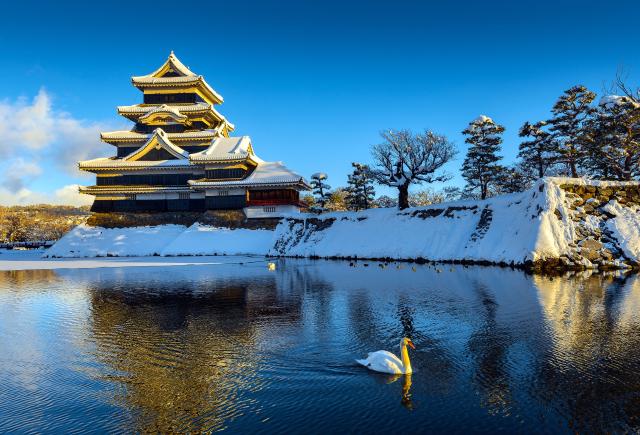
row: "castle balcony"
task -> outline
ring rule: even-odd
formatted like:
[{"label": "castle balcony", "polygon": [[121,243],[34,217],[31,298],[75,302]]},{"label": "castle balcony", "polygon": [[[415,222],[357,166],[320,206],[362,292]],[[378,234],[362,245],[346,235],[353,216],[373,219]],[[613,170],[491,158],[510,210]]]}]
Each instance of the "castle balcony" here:
[{"label": "castle balcony", "polygon": [[255,200],[251,199],[246,202],[247,206],[264,206],[287,205],[294,205],[300,207],[306,208],[307,204],[303,202],[295,200],[289,199],[273,199]]}]

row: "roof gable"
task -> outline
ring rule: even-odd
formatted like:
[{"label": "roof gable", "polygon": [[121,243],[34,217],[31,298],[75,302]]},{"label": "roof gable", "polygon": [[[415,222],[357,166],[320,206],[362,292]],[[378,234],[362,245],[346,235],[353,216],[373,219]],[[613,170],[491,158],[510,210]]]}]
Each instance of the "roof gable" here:
[{"label": "roof gable", "polygon": [[167,105],[163,104],[150,110],[138,119],[144,122],[149,122],[155,120],[161,120],[165,122],[173,121],[178,123],[182,123],[186,121],[188,117],[175,108],[171,107]]},{"label": "roof gable", "polygon": [[139,77],[153,77],[157,78],[166,77],[182,77],[189,76],[196,77],[196,74],[189,70],[175,55],[172,50],[164,64],[152,73]]},{"label": "roof gable", "polygon": [[[155,160],[159,157],[171,156],[175,159],[188,159],[189,155],[186,151],[172,143],[166,134],[162,129],[158,128],[154,132],[144,145],[143,145],[137,150],[122,159],[128,161],[149,160],[149,157],[155,157],[151,160]],[[166,153],[158,152],[163,149]],[[169,160],[164,158],[160,160]],[[149,154],[149,156],[145,158]]]}]

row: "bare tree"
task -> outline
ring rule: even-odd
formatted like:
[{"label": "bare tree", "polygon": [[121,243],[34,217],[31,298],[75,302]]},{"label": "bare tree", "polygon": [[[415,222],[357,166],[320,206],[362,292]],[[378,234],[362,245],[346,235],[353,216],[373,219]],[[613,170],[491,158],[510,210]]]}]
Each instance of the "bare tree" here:
[{"label": "bare tree", "polygon": [[372,147],[372,153],[376,167],[371,173],[378,183],[398,188],[398,208],[403,209],[409,207],[409,185],[414,184],[429,183],[445,181],[451,178],[448,174],[442,172],[438,175],[436,174],[442,166],[453,159],[457,152],[454,145],[444,136],[427,130],[421,134],[415,134],[408,130],[390,131],[381,132],[383,142]]}]

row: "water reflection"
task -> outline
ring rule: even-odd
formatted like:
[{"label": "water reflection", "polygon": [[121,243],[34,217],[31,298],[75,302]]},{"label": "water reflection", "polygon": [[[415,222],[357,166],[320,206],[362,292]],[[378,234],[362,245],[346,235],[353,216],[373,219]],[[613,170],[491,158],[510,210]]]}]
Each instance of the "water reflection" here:
[{"label": "water reflection", "polygon": [[[609,431],[627,431],[631,428],[638,429],[640,421],[640,361],[637,356],[640,343],[640,324],[636,308],[640,302],[639,276],[591,275],[578,275],[564,279],[535,278],[539,290],[540,300],[551,341],[546,357],[539,359],[533,379],[533,389],[535,393],[565,416],[571,428],[580,431],[595,427],[607,427]],[[571,397],[571,402],[557,402],[558,395]]]},{"label": "water reflection", "polygon": [[92,334],[97,346],[96,357],[112,368],[111,378],[125,387],[116,398],[125,408],[138,410],[136,430],[144,432],[197,432],[224,429],[226,421],[236,418],[247,412],[259,412],[259,404],[247,396],[264,388],[270,381],[255,374],[265,358],[260,351],[260,335],[266,332],[262,326],[267,322],[272,325],[282,322],[288,325],[297,323],[300,318],[300,304],[295,298],[283,298],[274,275],[265,275],[250,284],[242,277],[211,281],[203,279],[185,287],[181,281],[165,280],[160,287],[157,283],[138,282],[132,290],[126,282],[106,279],[90,287]]},{"label": "water reflection", "polygon": [[[640,345],[640,279],[633,275],[581,275],[547,278],[505,269],[452,267],[438,272],[434,267],[351,267],[344,262],[287,260],[270,273],[263,264],[10,272],[0,273],[0,348],[8,352],[0,352],[0,397],[14,400],[0,400],[0,432],[22,431],[205,432],[225,429],[238,432],[412,431],[426,427],[435,432],[472,430],[498,432],[548,431],[625,432],[640,430],[640,363],[636,353]],[[418,349],[411,353],[414,375],[390,377],[375,375],[357,366],[352,360],[378,348],[395,351],[402,336],[411,337]]]}]

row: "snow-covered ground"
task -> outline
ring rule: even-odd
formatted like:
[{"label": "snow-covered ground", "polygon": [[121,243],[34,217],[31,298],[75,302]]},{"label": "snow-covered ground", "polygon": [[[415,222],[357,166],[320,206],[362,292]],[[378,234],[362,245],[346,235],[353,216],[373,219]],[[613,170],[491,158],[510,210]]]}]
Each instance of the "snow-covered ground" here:
[{"label": "snow-covered ground", "polygon": [[389,209],[373,209],[357,213],[329,213],[317,218],[307,220],[291,218],[276,228],[276,241],[271,253],[275,255],[304,256],[412,259],[421,258],[435,261],[444,260],[464,260],[515,263],[521,263],[537,255],[546,256],[558,256],[562,251],[566,242],[562,222],[552,213],[561,201],[559,189],[552,185],[551,192],[542,192],[537,188],[521,193],[500,196],[483,201],[461,201],[403,210]]},{"label": "snow-covered ground", "polygon": [[482,201],[461,201],[403,210],[389,209],[374,209],[361,212],[340,212],[317,215],[301,215],[284,219],[274,231],[218,228],[197,224],[187,227],[176,225],[114,229],[80,226],[68,233],[43,255],[49,258],[232,255],[383,258],[410,260],[487,262],[526,265],[543,262],[550,263],[555,267],[578,268],[615,268],[637,266],[640,260],[640,185],[636,183],[591,182],[579,179],[546,178],[525,192],[501,196]]},{"label": "snow-covered ground", "polygon": [[43,255],[49,258],[119,257],[168,256],[208,255],[266,255],[272,245],[274,231],[266,230],[233,229],[204,226],[197,223],[189,227],[178,225],[165,225],[150,227],[116,228],[111,229],[81,225],[69,232],[47,251]]}]

